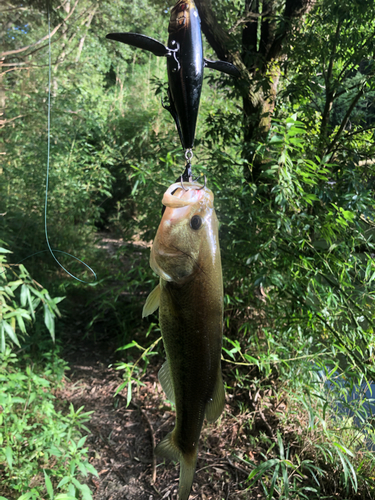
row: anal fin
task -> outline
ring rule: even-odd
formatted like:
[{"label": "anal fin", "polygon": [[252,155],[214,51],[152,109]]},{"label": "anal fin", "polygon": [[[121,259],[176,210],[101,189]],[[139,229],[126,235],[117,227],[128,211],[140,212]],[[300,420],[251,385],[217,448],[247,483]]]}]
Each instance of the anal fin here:
[{"label": "anal fin", "polygon": [[180,463],[179,491],[178,496],[179,500],[188,500],[193,482],[197,459],[198,448],[196,447],[194,451],[190,456],[182,453],[174,442],[174,431],[172,431],[157,445],[154,451],[156,455],[172,460],[181,462]]},{"label": "anal fin", "polygon": [[220,365],[219,368],[216,380],[214,391],[212,397],[206,404],[205,412],[205,416],[208,422],[213,422],[217,420],[221,414],[224,408],[225,404],[225,392],[222,378],[221,369]]}]

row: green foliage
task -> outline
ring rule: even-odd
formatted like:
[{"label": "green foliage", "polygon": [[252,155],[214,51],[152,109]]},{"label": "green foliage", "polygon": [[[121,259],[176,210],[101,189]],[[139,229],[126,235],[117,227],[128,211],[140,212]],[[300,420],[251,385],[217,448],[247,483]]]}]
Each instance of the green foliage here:
[{"label": "green foliage", "polygon": [[[346,144],[354,135],[361,143],[365,136],[366,129],[373,129],[374,121],[373,101],[374,97],[374,67],[372,55],[374,46],[373,32],[375,23],[374,6],[372,2],[354,2],[350,4],[330,0],[316,5],[299,32],[295,32],[293,41],[288,49],[286,68],[289,74],[286,80],[286,91],[282,97],[288,96],[295,109],[301,109],[309,123],[318,119],[319,134],[316,138],[316,146],[327,153],[336,153],[342,151],[346,156],[355,154],[356,160],[367,157],[368,150],[362,142],[362,147],[347,148]],[[366,23],[361,22],[366,14]]]},{"label": "green foliage", "polygon": [[[300,428],[308,415],[306,433],[293,435],[300,444],[289,451],[290,442],[284,445],[282,433],[264,454],[264,461],[253,463],[250,484],[260,484],[266,498],[319,498],[332,492],[332,474],[339,478],[336,486],[346,498],[354,498],[374,489],[372,477],[374,468],[373,455],[363,447],[373,445],[372,415],[364,400],[350,402],[348,396],[353,391],[359,394],[359,388],[374,379],[373,358],[373,279],[374,265],[373,238],[374,200],[360,180],[362,171],[349,160],[338,165],[319,158],[309,146],[312,134],[303,122],[294,115],[283,120],[275,120],[266,143],[258,145],[257,153],[263,157],[262,182],[257,186],[241,182],[242,189],[236,200],[227,199],[232,204],[223,211],[231,214],[231,222],[227,230],[222,230],[223,261],[228,293],[225,298],[227,335],[224,344],[226,359],[235,366],[236,387],[247,387],[252,382],[261,383],[246,372],[246,368],[257,367],[262,380],[272,377],[276,371],[279,382],[284,381],[278,393],[295,402],[296,425]],[[315,373],[328,370],[330,385],[320,383]],[[290,429],[293,412],[288,411],[280,428]],[[340,170],[334,182],[330,172]],[[345,411],[355,415],[356,419],[345,417]],[[263,295],[255,293],[254,287],[260,287]]]},{"label": "green foliage", "polygon": [[[351,374],[347,371],[344,376],[335,369],[329,371],[323,366],[321,370],[310,365],[310,381],[301,385],[301,379],[293,384],[286,383],[279,392],[278,397],[286,390],[289,412],[280,413],[279,429],[283,429],[283,435],[279,430],[262,454],[262,460],[257,463],[245,457],[243,460],[253,469],[249,476],[250,486],[260,485],[266,499],[279,498],[313,499],[324,498],[333,498],[339,494],[341,498],[371,498],[375,490],[374,474],[375,462],[372,450],[374,445],[373,427],[368,419],[371,414],[367,400],[359,398],[348,402],[348,396],[352,389],[343,384],[343,380],[350,380]],[[348,411],[340,415],[340,409],[344,405]],[[349,408],[352,416],[348,413]]]},{"label": "green foliage", "polygon": [[[86,261],[90,239],[97,226],[124,212],[124,218],[130,218],[132,206],[123,201],[123,197],[135,187],[132,181],[132,164],[136,165],[143,148],[147,148],[147,137],[160,127],[164,129],[161,119],[155,124],[151,123],[160,104],[151,91],[151,75],[165,73],[165,66],[140,51],[136,53],[124,44],[121,48],[104,38],[106,33],[117,30],[123,24],[130,28],[135,23],[146,23],[150,30],[151,11],[155,13],[155,5],[149,6],[147,2],[138,2],[126,7],[113,6],[111,2],[101,2],[100,9],[84,0],[51,12],[51,33],[65,17],[66,21],[52,37],[52,67],[50,179],[48,197],[48,231],[52,247],[77,256]],[[26,49],[48,33],[46,5],[30,3],[15,16],[14,9],[7,10],[4,19],[7,59],[10,69],[1,76],[5,91],[6,121],[1,140],[6,152],[0,175],[0,231],[13,250],[15,263],[45,248],[43,212],[47,157],[47,106],[45,89],[48,83],[48,44],[37,45],[37,50]],[[43,254],[37,258],[38,267],[32,268],[33,272],[48,274],[48,262]],[[19,69],[19,60],[33,62],[26,77]],[[69,258],[57,254],[69,270],[72,265]],[[155,18],[155,37],[160,18]],[[12,50],[17,50],[16,56],[12,56]],[[160,2],[159,11],[165,6]]]},{"label": "green foliage", "polygon": [[[87,430],[83,424],[89,419],[90,412],[83,413],[83,408],[76,410],[71,406],[67,416],[55,408],[52,388],[61,382],[66,366],[56,355],[54,350],[42,354],[44,361],[36,356],[32,348],[36,343],[41,351],[43,343],[43,329],[48,331],[53,341],[55,340],[55,318],[60,315],[57,305],[62,299],[61,297],[51,298],[47,290],[33,280],[24,266],[20,265],[17,270],[6,263],[6,255],[9,251],[1,247],[0,262],[0,316],[1,320],[0,339],[0,473],[2,487],[17,493],[21,499],[39,499],[47,489],[49,498],[61,500],[71,498],[91,499],[91,493],[87,486],[79,481],[79,477],[96,472],[87,459],[87,449],[84,445],[86,437],[81,438],[81,429]],[[16,345],[22,354],[15,354],[12,350]],[[59,489],[62,493],[54,494]]]},{"label": "green foliage", "polygon": [[[249,489],[259,480],[267,500],[274,498],[274,492],[278,493],[278,498],[282,499],[297,498],[312,498],[314,493],[319,493],[318,489],[304,484],[307,475],[313,476],[319,488],[319,482],[316,476],[322,475],[323,471],[310,460],[300,460],[296,454],[293,461],[290,459],[289,448],[285,450],[281,434],[277,433],[278,458],[268,459],[264,456],[265,460],[260,465],[256,466],[250,462],[249,463],[255,467],[248,477],[250,484]],[[274,442],[269,451],[274,448],[275,444]]]},{"label": "green foliage", "polygon": [[[81,437],[81,430],[87,430],[84,424],[89,418],[91,412],[84,412],[82,407],[76,411],[71,404],[69,411],[66,415],[56,409],[51,389],[61,381],[61,368],[59,358],[53,359],[44,366],[42,373],[37,373],[31,364],[24,364],[8,346],[0,356],[0,405],[2,409],[0,417],[0,474],[2,486],[19,494],[21,498],[39,499],[47,492],[50,498],[56,499],[79,498],[88,499],[92,498],[88,487],[79,481],[79,477],[85,477],[89,473],[98,475],[87,459],[88,448],[84,446],[86,437]],[[61,494],[54,494],[58,490]]]},{"label": "green foliage", "polygon": [[7,263],[5,254],[10,253],[10,251],[0,247],[0,351],[5,352],[7,343],[14,344],[20,347],[20,339],[24,339],[27,334],[27,325],[36,320],[36,312],[42,308],[44,317],[44,323],[54,341],[55,337],[55,318],[60,315],[57,305],[64,297],[51,298],[47,290],[40,286],[36,281],[32,279],[25,267],[21,263],[18,273]]},{"label": "green foliage", "polygon": [[[269,143],[261,146],[258,153],[265,156],[263,182],[259,187],[244,184],[242,193],[229,210],[233,221],[222,239],[225,255],[230,253],[232,261],[243,264],[238,271],[226,261],[225,271],[232,273],[232,279],[242,280],[241,287],[236,289],[237,305],[232,296],[227,299],[236,307],[246,304],[245,297],[249,294],[248,283],[263,287],[268,295],[266,309],[267,323],[272,326],[272,336],[263,331],[263,336],[277,345],[277,338],[290,339],[291,345],[286,350],[289,357],[305,355],[309,337],[315,349],[330,347],[334,358],[339,352],[361,372],[372,374],[371,367],[364,365],[371,353],[373,312],[371,307],[373,258],[370,253],[373,247],[371,231],[362,231],[365,224],[371,225],[369,219],[374,209],[373,200],[364,193],[367,219],[363,215],[363,201],[357,204],[348,193],[345,178],[339,182],[329,182],[329,169],[335,166],[315,157],[309,158],[302,138],[306,131],[305,126],[293,116],[281,124],[275,123],[270,135]],[[249,321],[241,326],[244,334],[252,328]]]},{"label": "green foliage", "polygon": [[[117,364],[116,369],[123,371],[124,382],[116,389],[116,395],[125,388],[127,389],[127,406],[129,405],[132,399],[133,389],[133,384],[137,387],[142,386],[141,377],[145,374],[149,361],[149,357],[158,354],[154,349],[162,338],[158,337],[148,348],[144,348],[134,341],[124,346],[119,348],[119,351],[131,349],[131,348],[135,347],[143,352],[136,361],[120,362]],[[147,337],[156,325],[151,323],[145,337]],[[140,363],[143,362],[143,366],[141,369]]]}]

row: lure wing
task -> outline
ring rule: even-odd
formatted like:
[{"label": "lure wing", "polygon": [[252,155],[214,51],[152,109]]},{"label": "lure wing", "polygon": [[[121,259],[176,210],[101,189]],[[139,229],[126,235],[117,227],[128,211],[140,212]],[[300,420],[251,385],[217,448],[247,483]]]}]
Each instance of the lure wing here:
[{"label": "lure wing", "polygon": [[238,68],[231,63],[224,61],[219,60],[217,61],[213,61],[205,59],[204,58],[205,67],[216,70],[234,77],[239,77],[241,73],[240,72]]},{"label": "lure wing", "polygon": [[118,41],[132,46],[146,50],[151,52],[157,56],[165,56],[171,51],[167,47],[157,40],[147,36],[135,33],[126,32],[124,33],[111,33],[106,35],[106,38]]}]

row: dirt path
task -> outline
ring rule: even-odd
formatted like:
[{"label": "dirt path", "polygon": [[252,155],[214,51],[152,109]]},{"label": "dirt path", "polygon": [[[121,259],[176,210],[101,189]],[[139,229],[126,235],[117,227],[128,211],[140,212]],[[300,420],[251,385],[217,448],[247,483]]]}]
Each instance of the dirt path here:
[{"label": "dirt path", "polygon": [[[179,468],[177,464],[154,461],[153,452],[153,445],[161,440],[173,428],[175,416],[169,405],[164,401],[162,392],[157,379],[158,362],[162,363],[162,359],[148,365],[146,375],[142,380],[143,385],[135,393],[131,404],[126,408],[126,391],[114,398],[115,391],[123,380],[117,370],[109,366],[113,362],[116,346],[105,340],[94,343],[89,339],[82,339],[82,335],[78,334],[71,341],[72,347],[67,349],[65,357],[70,365],[69,379],[59,397],[73,404],[76,410],[84,405],[84,411],[94,411],[90,421],[87,426],[91,434],[86,442],[90,450],[90,461],[99,473],[99,478],[91,477],[88,483],[93,492],[94,500],[136,500],[177,499],[177,492]],[[232,447],[237,440],[239,427],[231,416],[227,422],[224,415],[219,423],[207,426],[203,429],[196,475],[190,500],[237,500],[241,498],[256,498],[243,491],[245,487],[244,481],[248,473],[243,465],[231,456]],[[230,412],[229,404],[226,410]]]}]

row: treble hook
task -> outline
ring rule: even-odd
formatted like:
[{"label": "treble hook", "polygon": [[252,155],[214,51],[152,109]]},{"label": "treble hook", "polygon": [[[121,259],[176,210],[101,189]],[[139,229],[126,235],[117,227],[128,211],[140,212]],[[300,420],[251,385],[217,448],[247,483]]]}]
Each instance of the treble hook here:
[{"label": "treble hook", "polygon": [[[181,187],[184,191],[188,191],[190,189],[185,188],[183,184],[183,175],[181,175],[180,180]],[[201,188],[197,188],[197,190],[201,190],[206,188],[207,180],[206,175],[204,175],[204,184]]]},{"label": "treble hook", "polygon": [[180,180],[181,184],[181,188],[185,191],[187,191],[190,189],[186,189],[183,185],[183,178],[182,174]]},{"label": "treble hook", "polygon": [[206,184],[207,180],[206,175],[204,175],[204,186],[200,188],[196,189],[199,190],[204,189],[206,188]]}]

